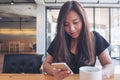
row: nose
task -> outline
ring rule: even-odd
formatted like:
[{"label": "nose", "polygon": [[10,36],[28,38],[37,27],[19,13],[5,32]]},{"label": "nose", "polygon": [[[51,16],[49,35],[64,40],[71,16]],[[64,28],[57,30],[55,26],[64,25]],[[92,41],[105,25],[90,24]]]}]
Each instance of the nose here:
[{"label": "nose", "polygon": [[72,33],[75,29],[75,27],[72,23],[70,26],[70,30]]}]

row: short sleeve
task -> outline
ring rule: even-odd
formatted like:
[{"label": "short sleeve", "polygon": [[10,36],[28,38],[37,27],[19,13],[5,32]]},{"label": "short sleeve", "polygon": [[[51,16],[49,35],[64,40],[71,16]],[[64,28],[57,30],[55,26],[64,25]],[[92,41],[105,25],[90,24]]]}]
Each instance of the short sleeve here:
[{"label": "short sleeve", "polygon": [[55,46],[54,48],[54,40],[53,40],[50,45],[47,51],[52,57],[53,55]]},{"label": "short sleeve", "polygon": [[101,54],[105,49],[109,47],[110,44],[97,32],[95,31],[93,31],[95,38],[95,53],[97,56]]}]

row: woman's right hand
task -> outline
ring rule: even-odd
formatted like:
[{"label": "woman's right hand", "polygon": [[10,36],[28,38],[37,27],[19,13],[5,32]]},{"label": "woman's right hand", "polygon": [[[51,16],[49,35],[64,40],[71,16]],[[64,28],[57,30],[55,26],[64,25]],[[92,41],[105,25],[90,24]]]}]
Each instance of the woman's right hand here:
[{"label": "woman's right hand", "polygon": [[69,70],[65,70],[53,68],[53,75],[55,79],[56,80],[62,80],[72,74],[71,73]]}]

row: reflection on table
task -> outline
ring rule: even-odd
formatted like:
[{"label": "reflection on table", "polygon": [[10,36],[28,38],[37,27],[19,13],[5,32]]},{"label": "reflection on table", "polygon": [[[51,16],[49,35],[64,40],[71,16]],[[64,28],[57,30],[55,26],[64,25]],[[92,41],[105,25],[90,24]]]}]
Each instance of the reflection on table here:
[{"label": "reflection on table", "polygon": [[[57,80],[52,76],[48,75],[44,73],[45,74],[22,74],[24,73],[18,74],[11,74],[1,73],[0,76],[0,80]],[[106,80],[120,80],[120,66],[118,65],[119,66],[115,66],[115,71],[113,75],[108,79],[103,79]],[[80,78],[79,74],[75,74],[71,75],[65,78],[64,80],[79,80],[79,76]]]},{"label": "reflection on table", "polygon": [[[46,74],[0,74],[0,80],[56,80],[54,77]],[[75,75],[72,75],[68,77],[67,77],[63,80],[79,80],[79,75],[77,74],[73,74]],[[120,74],[114,74],[111,78],[105,80],[120,80]]]}]

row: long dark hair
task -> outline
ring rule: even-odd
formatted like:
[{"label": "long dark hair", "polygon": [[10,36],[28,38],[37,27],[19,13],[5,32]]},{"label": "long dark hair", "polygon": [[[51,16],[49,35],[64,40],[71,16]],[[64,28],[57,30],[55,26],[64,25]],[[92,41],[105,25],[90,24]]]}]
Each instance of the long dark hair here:
[{"label": "long dark hair", "polygon": [[70,61],[70,50],[71,38],[65,31],[64,27],[64,23],[65,17],[66,17],[68,12],[71,10],[75,11],[80,17],[82,21],[82,29],[78,38],[77,51],[78,49],[77,55],[79,56],[76,56],[76,60],[78,61],[78,64],[89,65],[93,64],[95,60],[93,59],[95,59],[94,54],[95,50],[94,49],[94,38],[93,33],[89,31],[89,25],[87,17],[84,9],[78,2],[74,1],[67,1],[61,8],[58,16],[57,25],[57,33],[54,40],[55,44],[53,45],[55,45],[55,49],[53,57],[53,61],[56,62],[67,62],[69,65]]}]

